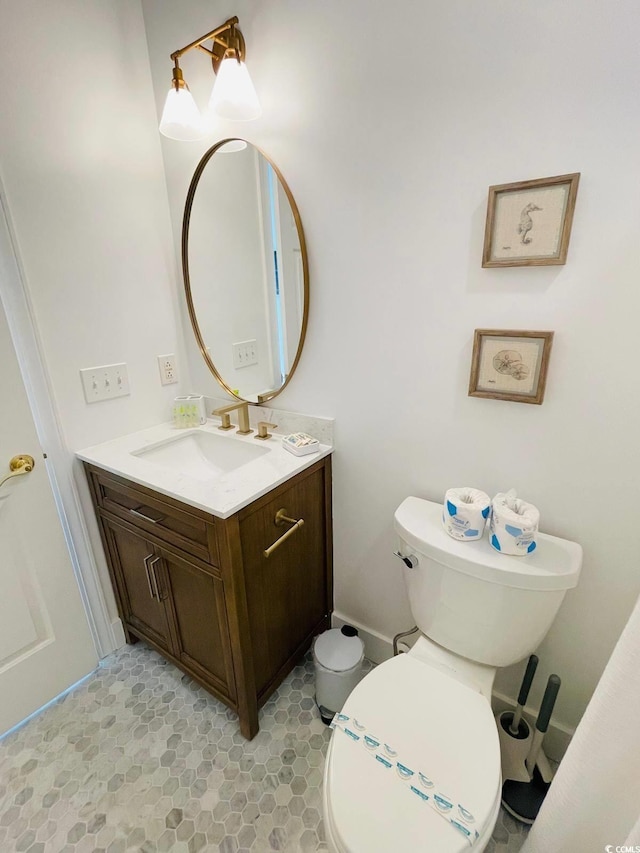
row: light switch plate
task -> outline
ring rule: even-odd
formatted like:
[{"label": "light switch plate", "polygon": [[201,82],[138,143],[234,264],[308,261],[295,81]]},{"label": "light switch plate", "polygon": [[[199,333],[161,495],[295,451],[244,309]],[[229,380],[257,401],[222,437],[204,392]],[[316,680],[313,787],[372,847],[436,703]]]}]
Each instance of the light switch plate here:
[{"label": "light switch plate", "polygon": [[83,369],[79,370],[87,403],[91,403],[128,395],[130,394],[128,372],[126,362]]},{"label": "light switch plate", "polygon": [[237,369],[258,363],[257,342],[255,339],[245,341],[232,344],[233,362],[234,367]]}]

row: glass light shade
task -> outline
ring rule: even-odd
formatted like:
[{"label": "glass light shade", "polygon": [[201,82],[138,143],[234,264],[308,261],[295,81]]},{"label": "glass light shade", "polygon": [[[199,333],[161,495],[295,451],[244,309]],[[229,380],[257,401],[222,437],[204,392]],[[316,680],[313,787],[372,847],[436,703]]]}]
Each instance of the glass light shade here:
[{"label": "glass light shade", "polygon": [[185,86],[178,89],[172,87],[167,96],[159,128],[160,132],[169,138],[181,141],[195,141],[201,139],[205,136],[205,130],[201,115],[191,93]]},{"label": "glass light shade", "polygon": [[260,116],[262,112],[258,98],[245,63],[239,61],[233,57],[226,57],[222,62],[217,73],[209,104],[210,109],[219,116],[226,119],[247,121],[254,119]]}]

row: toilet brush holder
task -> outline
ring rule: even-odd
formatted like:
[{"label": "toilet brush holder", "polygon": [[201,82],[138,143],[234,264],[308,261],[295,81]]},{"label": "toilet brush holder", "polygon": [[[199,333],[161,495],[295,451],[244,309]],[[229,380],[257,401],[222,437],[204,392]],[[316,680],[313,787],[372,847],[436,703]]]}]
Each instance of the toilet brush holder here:
[{"label": "toilet brush holder", "polygon": [[542,743],[548,727],[561,682],[560,677],[553,673],[549,677],[532,737],[530,750],[525,760],[525,768],[530,780],[521,782],[512,778],[504,781],[501,801],[504,808],[515,818],[526,824],[534,823],[551,784],[550,780],[546,781],[540,769],[546,764],[551,771],[542,749]]},{"label": "toilet brush holder", "polygon": [[510,780],[522,782],[529,782],[530,776],[526,766],[526,759],[530,751],[533,735],[531,727],[524,718],[519,720],[517,734],[511,734],[510,729],[515,713],[511,711],[504,711],[496,716],[496,720],[499,737],[500,746],[502,777],[503,781]]},{"label": "toilet brush holder", "polygon": [[505,711],[496,716],[496,720],[500,744],[502,776],[503,781],[510,780],[521,782],[529,782],[531,775],[527,766],[526,761],[530,753],[533,737],[533,732],[531,727],[523,717],[523,713],[539,661],[537,655],[531,654],[528,660],[519,692],[515,711]]}]

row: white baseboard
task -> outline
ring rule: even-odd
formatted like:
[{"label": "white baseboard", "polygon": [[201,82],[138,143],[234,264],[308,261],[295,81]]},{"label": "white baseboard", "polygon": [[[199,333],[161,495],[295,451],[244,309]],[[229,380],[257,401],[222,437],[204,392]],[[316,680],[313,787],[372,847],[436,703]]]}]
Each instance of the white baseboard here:
[{"label": "white baseboard", "polygon": [[116,649],[121,648],[126,645],[126,639],[122,623],[120,618],[117,618],[111,621],[111,627],[116,645]]},{"label": "white baseboard", "polygon": [[[332,623],[334,627],[341,627],[345,624],[354,625],[365,645],[365,656],[370,660],[376,663],[381,663],[393,657],[393,639],[385,636],[353,620],[338,612],[333,612]],[[564,755],[573,735],[575,730],[561,723],[552,720],[544,740],[544,750],[549,758],[559,762]],[[502,711],[515,709],[516,701],[505,695],[494,691],[492,697],[492,709],[496,715]],[[537,709],[526,706],[523,715],[533,727],[537,714]],[[414,637],[409,637],[408,641],[413,645]]]}]

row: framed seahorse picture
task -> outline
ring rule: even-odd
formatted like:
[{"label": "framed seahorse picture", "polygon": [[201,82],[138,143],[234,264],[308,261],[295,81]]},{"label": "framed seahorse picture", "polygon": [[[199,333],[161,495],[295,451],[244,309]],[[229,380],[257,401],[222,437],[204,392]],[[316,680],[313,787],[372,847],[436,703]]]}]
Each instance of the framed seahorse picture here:
[{"label": "framed seahorse picture", "polygon": [[472,396],[535,404],[542,404],[544,397],[548,365],[554,333],[550,331],[526,331],[475,329],[472,361],[468,395]]},{"label": "framed seahorse picture", "polygon": [[560,265],[566,263],[570,235],[578,188],[580,173],[565,175],[493,186],[489,190],[482,267],[502,267],[548,265]]}]

